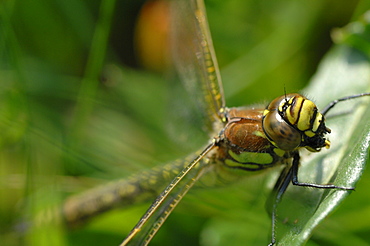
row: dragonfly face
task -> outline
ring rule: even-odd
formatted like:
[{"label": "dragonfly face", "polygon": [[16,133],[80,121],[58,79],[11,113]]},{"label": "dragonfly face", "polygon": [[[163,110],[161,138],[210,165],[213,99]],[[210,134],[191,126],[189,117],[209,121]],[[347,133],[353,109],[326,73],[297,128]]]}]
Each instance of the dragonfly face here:
[{"label": "dragonfly face", "polygon": [[277,98],[270,103],[264,112],[263,127],[267,137],[274,145],[283,150],[291,151],[299,147],[304,147],[313,152],[319,152],[323,146],[329,148],[330,142],[324,138],[325,133],[330,133],[330,129],[326,127],[323,115],[318,110],[315,104],[302,95],[296,94],[289,94]]}]

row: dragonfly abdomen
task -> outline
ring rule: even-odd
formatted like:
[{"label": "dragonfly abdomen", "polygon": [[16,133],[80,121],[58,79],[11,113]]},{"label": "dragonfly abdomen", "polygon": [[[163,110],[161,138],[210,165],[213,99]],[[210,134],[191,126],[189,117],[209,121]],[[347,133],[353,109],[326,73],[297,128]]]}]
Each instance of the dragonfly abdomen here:
[{"label": "dragonfly abdomen", "polygon": [[[127,179],[123,179],[119,181],[115,181],[109,184],[89,190],[89,192],[78,194],[67,199],[62,209],[63,218],[69,227],[75,227],[83,224],[93,217],[113,208],[122,208],[150,201],[157,197],[166,186],[196,155],[193,154],[188,157],[180,160],[175,161],[163,166],[156,167],[147,171],[142,172],[132,176]],[[206,158],[202,160],[202,162],[206,160]]]}]

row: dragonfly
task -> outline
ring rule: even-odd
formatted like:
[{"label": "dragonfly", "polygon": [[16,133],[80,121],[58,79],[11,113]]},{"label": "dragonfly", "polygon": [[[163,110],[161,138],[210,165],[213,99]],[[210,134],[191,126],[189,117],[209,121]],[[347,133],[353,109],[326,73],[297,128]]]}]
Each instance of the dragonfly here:
[{"label": "dragonfly", "polygon": [[[186,159],[119,182],[104,186],[99,192],[95,190],[77,197],[69,198],[63,208],[65,218],[68,224],[73,225],[87,219],[93,215],[106,211],[113,207],[134,201],[146,200],[145,193],[153,193],[162,187],[164,182],[169,182],[121,245],[148,245],[172,211],[191,188],[198,182],[204,183],[208,186],[231,183],[243,176],[255,175],[279,167],[283,168],[268,201],[271,218],[271,245],[276,244],[276,226],[278,205],[290,183],[296,186],[350,191],[355,188],[329,184],[318,184],[302,182],[298,179],[301,148],[314,153],[324,148],[329,148],[331,143],[326,136],[332,131],[326,126],[325,118],[334,106],[341,102],[370,95],[370,92],[343,97],[331,102],[320,112],[312,101],[300,94],[285,94],[271,101],[266,107],[242,108],[226,108],[221,78],[208,25],[204,3],[200,0],[176,1],[176,8],[172,8],[172,22],[176,27],[172,33],[174,62],[180,78],[187,83],[200,83],[202,96],[197,98],[206,116],[207,123],[210,127],[211,140],[200,153]],[[182,22],[186,18],[191,21]]]}]

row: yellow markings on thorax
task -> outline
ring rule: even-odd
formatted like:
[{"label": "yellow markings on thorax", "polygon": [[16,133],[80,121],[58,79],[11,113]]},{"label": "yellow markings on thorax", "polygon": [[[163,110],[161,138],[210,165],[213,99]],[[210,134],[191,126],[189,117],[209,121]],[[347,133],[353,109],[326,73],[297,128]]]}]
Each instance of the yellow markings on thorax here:
[{"label": "yellow markings on thorax", "polygon": [[308,130],[304,132],[306,136],[311,137],[315,136],[315,133],[310,130]]},{"label": "yellow markings on thorax", "polygon": [[[273,161],[273,157],[268,153],[248,152],[243,152],[239,154],[237,154],[229,150],[229,154],[236,162],[229,160],[231,165],[229,166],[239,166],[244,165],[240,163],[247,163],[266,164],[271,164]],[[228,165],[230,164],[228,163],[227,163]]]},{"label": "yellow markings on thorax", "polygon": [[260,131],[255,131],[252,133],[256,136],[264,138],[267,138],[264,132]]},{"label": "yellow markings on thorax", "polygon": [[274,148],[274,150],[273,150],[275,154],[281,157],[283,157],[286,152],[286,151],[283,150],[278,148]]}]

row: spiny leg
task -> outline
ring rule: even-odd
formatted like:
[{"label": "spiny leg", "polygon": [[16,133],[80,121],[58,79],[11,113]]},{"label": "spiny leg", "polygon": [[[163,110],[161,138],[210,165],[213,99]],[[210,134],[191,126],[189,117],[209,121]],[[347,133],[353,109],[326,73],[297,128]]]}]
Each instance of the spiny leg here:
[{"label": "spiny leg", "polygon": [[298,173],[300,157],[297,151],[293,156],[292,164],[283,169],[279,177],[269,198],[267,204],[271,204],[273,201],[271,215],[272,219],[271,230],[272,230],[271,235],[271,241],[269,245],[270,246],[274,245],[276,242],[276,227],[277,207],[281,200],[284,193],[289,185],[290,181],[294,185],[299,186],[310,187],[322,189],[329,189],[350,190],[354,190],[354,187],[346,187],[338,186],[331,184],[318,184],[299,182],[298,179]]},{"label": "spiny leg", "polygon": [[[271,240],[269,246],[275,245],[276,241],[276,227],[277,207],[280,202],[283,195],[290,183],[292,179],[293,174],[291,164],[283,169],[272,191],[266,204],[268,211],[272,213],[271,214]],[[270,211],[270,207],[273,209]],[[270,206],[272,202],[272,207],[271,207]]]},{"label": "spiny leg", "polygon": [[331,109],[338,103],[343,101],[347,101],[348,100],[357,98],[365,96],[370,96],[370,93],[363,93],[359,94],[345,97],[338,99],[337,99],[331,102],[322,110],[322,114],[325,116],[327,112]]},{"label": "spiny leg", "polygon": [[330,189],[349,190],[353,190],[356,188],[352,187],[346,187],[338,186],[331,184],[317,184],[301,182],[298,181],[298,176],[299,162],[300,158],[299,153],[295,153],[293,157],[292,172],[292,184],[298,186],[310,187],[322,189]]}]

